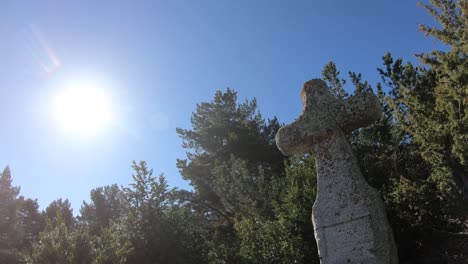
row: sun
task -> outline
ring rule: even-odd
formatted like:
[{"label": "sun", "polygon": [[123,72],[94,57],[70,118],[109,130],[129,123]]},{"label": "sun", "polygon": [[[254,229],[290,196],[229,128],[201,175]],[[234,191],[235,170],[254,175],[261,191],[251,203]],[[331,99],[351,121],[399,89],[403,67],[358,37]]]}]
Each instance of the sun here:
[{"label": "sun", "polygon": [[104,127],[109,124],[110,120],[111,114],[108,96],[104,91],[103,87],[100,87],[97,83],[81,81],[76,81],[67,85],[64,89],[59,92],[55,99],[55,114],[57,119],[63,126],[66,129],[77,134],[84,135],[94,134]]}]

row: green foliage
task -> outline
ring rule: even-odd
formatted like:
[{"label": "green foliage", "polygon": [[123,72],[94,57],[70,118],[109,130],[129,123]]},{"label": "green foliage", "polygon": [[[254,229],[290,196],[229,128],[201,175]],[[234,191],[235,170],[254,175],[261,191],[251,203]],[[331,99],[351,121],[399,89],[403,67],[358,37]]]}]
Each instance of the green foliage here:
[{"label": "green foliage", "polygon": [[272,175],[267,176],[261,164],[256,170],[249,170],[247,162],[232,156],[230,160],[217,166],[213,170],[215,191],[220,194],[220,200],[224,207],[230,212],[235,212],[244,216],[258,214],[266,216],[272,216],[274,208],[272,202],[278,199],[278,189],[275,185],[279,178],[273,178]]},{"label": "green foliage", "polygon": [[123,194],[116,184],[109,186],[101,187],[94,189],[90,192],[91,203],[84,202],[80,210],[79,223],[87,226],[91,233],[91,234],[96,235],[100,234],[102,230],[110,226],[112,222],[120,217],[122,213],[122,204]]},{"label": "green foliage", "polygon": [[99,235],[95,237],[94,250],[95,254],[92,264],[121,264],[128,263],[128,257],[132,254],[133,250],[132,245],[129,239],[129,235],[123,227],[118,223],[112,223],[107,227],[102,229]]},{"label": "green foliage", "polygon": [[76,228],[71,232],[70,237],[71,259],[70,264],[79,264],[90,263],[94,260],[93,249],[94,249],[93,238],[86,229],[82,228]]},{"label": "green foliage", "polygon": [[54,217],[54,219],[46,218],[46,226],[39,236],[39,241],[34,245],[32,254],[27,263],[48,264],[74,264],[91,263],[93,259],[93,243],[91,235],[84,229],[80,228],[72,229],[72,227],[67,226],[67,223],[60,210]]},{"label": "green foliage", "polygon": [[191,115],[192,129],[188,130],[178,128],[177,132],[183,140],[183,147],[192,150],[187,156],[188,160],[178,160],[177,165],[184,179],[189,180],[195,189],[199,200],[205,204],[208,210],[226,219],[236,213],[226,210],[220,202],[221,197],[213,185],[216,181],[213,172],[214,167],[230,160],[232,155],[248,163],[249,170],[256,170],[260,165],[269,170],[281,171],[283,157],[274,144],[275,131],[280,127],[276,118],[265,122],[257,111],[256,100],[246,101],[240,105],[236,105],[237,93],[230,89],[223,93],[218,90],[212,102],[205,102],[197,105],[197,111]]},{"label": "green foliage", "polygon": [[[466,155],[467,151],[466,130],[467,119],[466,104],[467,100],[466,55],[466,1],[431,1],[432,5],[423,5],[441,22],[442,28],[438,29],[421,26],[421,30],[448,45],[449,51],[436,51],[418,55],[425,66],[415,66],[400,59],[394,60],[388,52],[383,58],[384,68],[378,69],[384,84],[389,88],[387,96],[381,84],[377,84],[377,91],[385,112],[382,119],[367,128],[354,131],[350,137],[364,175],[371,184],[380,190],[387,204],[388,214],[396,235],[401,260],[430,259],[446,263],[457,263],[466,256],[457,245],[466,245],[467,222],[466,211],[461,207],[463,201],[459,194],[466,192],[467,177]],[[364,89],[370,89],[369,83],[362,82],[360,74],[349,73],[357,92]],[[433,237],[424,235],[428,232],[434,233]]]},{"label": "green foliage", "polygon": [[32,263],[44,264],[48,263],[52,264],[67,263],[71,263],[73,259],[70,232],[60,212],[54,217],[54,221],[47,217],[45,229],[40,234],[40,240],[34,247],[31,259]]},{"label": "green foliage", "polygon": [[[190,129],[176,129],[187,152],[187,159],[176,161],[181,174],[193,187],[193,191],[170,189],[163,175],[155,177],[144,161],[133,163],[133,181],[128,187],[108,186],[93,189],[90,194],[91,201],[83,204],[76,222],[68,200],[57,199],[40,214],[37,201],[20,196],[20,188],[12,185],[13,181],[8,167],[0,174],[0,263],[91,263],[95,264],[130,263],[319,263],[310,215],[317,191],[314,153],[285,158],[275,145],[275,135],[280,126],[276,118],[265,120],[259,112],[255,98],[238,104],[235,90],[216,91],[213,101],[200,103],[192,115]],[[466,201],[468,186],[467,151],[467,50],[466,33],[468,1],[430,0],[431,4],[421,4],[441,24],[440,29],[421,25],[420,30],[446,45],[447,50],[418,54],[423,66],[417,66],[392,57],[390,52],[383,57],[383,67],[377,70],[383,80],[374,87],[385,111],[382,118],[369,127],[357,130],[348,137],[355,151],[364,176],[383,196],[398,245],[400,262],[409,263],[465,263],[468,258],[466,251],[468,227]],[[322,74],[334,96],[345,99],[350,97],[345,88],[346,80],[342,79],[335,63],[329,62],[323,68]],[[371,91],[372,87],[359,73],[349,72],[349,81],[355,87],[354,94]]]},{"label": "green foliage", "polygon": [[134,182],[128,187],[123,188],[124,200],[124,209],[126,213],[122,220],[123,228],[129,235],[130,240],[134,249],[129,258],[130,263],[158,263],[161,256],[161,243],[162,231],[161,227],[163,215],[170,205],[171,202],[167,188],[168,188],[165,178],[161,175],[157,179],[152,176],[153,171],[147,167],[146,162],[140,161],[139,163],[133,162],[133,168],[135,173],[132,175]]},{"label": "green foliage", "polygon": [[340,73],[337,69],[336,64],[332,61],[331,61],[326,64],[325,64],[323,69],[322,72],[323,79],[327,82],[328,87],[329,87],[332,94],[338,98],[342,98],[341,99],[345,98],[349,96],[347,92],[345,90],[343,86],[346,84],[346,80],[339,77]]},{"label": "green foliage", "polygon": [[37,241],[39,232],[43,229],[43,219],[41,214],[39,213],[37,201],[29,199],[19,196],[20,188],[12,185],[13,179],[12,179],[9,167],[6,167],[0,175],[0,263],[24,263],[26,256],[30,253],[33,242]]},{"label": "green foliage", "polygon": [[313,226],[311,220],[312,210],[312,206],[315,200],[317,192],[317,183],[316,178],[317,174],[315,166],[315,156],[308,154],[290,157],[286,170],[286,178],[283,184],[283,194],[281,199],[281,203],[277,208],[277,220],[283,223],[286,223],[289,228],[289,233],[294,236],[299,237],[301,242],[296,250],[302,254],[302,263],[319,263],[317,256],[317,249],[313,232]]},{"label": "green foliage", "polygon": [[467,1],[452,1],[432,0],[432,5],[422,4],[441,25],[441,28],[434,28],[423,25],[420,26],[420,30],[449,46],[449,51],[441,51],[437,50],[427,53],[422,53],[417,56],[426,67],[416,67],[409,63],[404,66],[401,59],[394,61],[389,53],[384,58],[385,69],[379,70],[391,90],[390,102],[396,118],[402,124],[403,128],[420,147],[421,155],[432,167],[434,181],[446,181],[440,184],[440,188],[451,188],[454,183],[459,191],[468,199],[468,133],[467,129],[468,119],[468,74],[466,26],[468,22],[468,6]]},{"label": "green foliage", "polygon": [[[161,263],[178,263],[182,264],[189,263],[208,263],[209,235],[209,229],[202,216],[193,211],[193,209],[187,204],[184,202],[173,206],[166,212],[162,226],[163,231],[164,229],[163,238],[164,243],[162,246],[162,250]],[[174,192],[174,195],[182,197],[181,194]]]},{"label": "green foliage", "polygon": [[[194,149],[188,155],[189,161],[178,161],[182,174],[186,179],[190,179],[195,188],[195,192],[186,194],[182,199],[193,208],[195,213],[201,216],[208,240],[207,263],[285,263],[318,262],[312,224],[310,220],[312,205],[315,198],[315,173],[314,158],[309,155],[294,158],[285,166],[285,160],[274,144],[274,136],[279,126],[276,119],[265,122],[256,110],[255,100],[237,105],[237,94],[229,89],[224,93],[218,92],[212,102],[198,105],[197,112],[192,115],[192,130],[177,130],[184,140],[184,147]],[[212,195],[206,195],[204,187],[208,185]],[[202,178],[206,179],[202,185],[199,181]],[[273,155],[262,154],[273,151]]]},{"label": "green foliage", "polygon": [[241,235],[240,255],[249,261],[247,263],[301,263],[303,259],[302,244],[302,240],[300,236],[290,233],[291,228],[287,225],[291,223],[279,221],[251,218],[244,218],[236,223],[236,228]]},{"label": "green foliage", "polygon": [[68,199],[62,200],[62,198],[58,198],[60,199],[55,200],[48,205],[45,211],[45,217],[46,217],[52,221],[55,221],[58,216],[61,215],[62,219],[67,227],[67,228],[71,228],[75,223],[75,219],[73,215],[73,209],[71,208],[71,204]]},{"label": "green foliage", "polygon": [[311,219],[312,205],[315,199],[316,193],[316,182],[315,159],[312,155],[307,155],[292,157],[287,163],[285,177],[275,186],[270,188],[280,195],[279,199],[271,201],[274,207],[275,213],[270,219],[258,214],[251,217],[239,217],[236,223],[236,229],[241,239],[240,253],[248,263],[319,263]]},{"label": "green foliage", "polygon": [[197,105],[197,111],[191,115],[192,129],[177,129],[177,133],[183,140],[183,147],[192,151],[187,154],[187,160],[178,160],[178,166],[184,179],[189,180],[194,188],[194,192],[185,194],[186,201],[192,205],[197,214],[202,216],[212,241],[207,257],[209,263],[242,263],[246,261],[238,253],[241,242],[238,234],[235,229],[235,225],[240,217],[254,217],[261,216],[268,219],[274,217],[274,203],[280,198],[276,189],[272,188],[284,175],[284,157],[276,147],[274,137],[279,128],[279,124],[276,118],[265,121],[257,110],[256,100],[248,101],[237,105],[237,92],[227,88],[226,92],[217,91],[212,102],[205,102]]},{"label": "green foliage", "polygon": [[33,243],[39,240],[39,234],[43,229],[45,224],[45,220],[43,216],[39,211],[39,206],[37,200],[27,199],[20,197],[21,207],[18,212],[19,216],[19,224],[22,231],[22,242],[19,247],[24,254],[29,254],[32,249]]},{"label": "green foliage", "polygon": [[17,248],[21,242],[21,232],[19,224],[19,216],[18,214],[21,204],[18,198],[20,188],[12,185],[12,180],[9,167],[6,167],[0,175],[0,263],[21,263],[21,254]]},{"label": "green foliage", "polygon": [[461,200],[457,192],[455,169],[461,165],[453,159],[449,158],[453,163],[449,168],[447,163],[441,162],[445,157],[452,156],[446,148],[451,144],[447,134],[442,133],[438,129],[445,125],[446,116],[435,111],[435,103],[437,99],[433,92],[437,84],[437,75],[433,70],[416,67],[409,63],[404,65],[401,59],[394,61],[389,53],[383,57],[385,69],[378,69],[384,81],[390,88],[390,96],[386,97],[392,116],[398,126],[401,144],[398,149],[404,159],[400,159],[399,168],[409,168],[397,174],[389,175],[392,180],[387,198],[390,207],[393,211],[398,212],[401,219],[412,225],[427,226],[435,226],[437,222],[443,230],[449,225],[443,222],[458,217],[459,213],[456,208],[460,205]]},{"label": "green foliage", "polygon": [[447,228],[447,221],[446,217],[454,210],[453,206],[445,203],[445,201],[449,200],[453,197],[444,197],[448,194],[439,190],[436,185],[429,181],[419,180],[410,180],[402,176],[400,179],[393,179],[386,195],[386,200],[390,209],[394,211],[394,214],[397,214],[401,222],[413,226],[421,226],[432,227],[436,229]]},{"label": "green foliage", "polygon": [[[392,55],[388,54],[383,58],[385,69],[379,69],[385,84],[391,88],[388,96],[384,91],[381,84],[377,84],[377,92],[385,113],[382,118],[370,126],[353,132],[349,137],[358,159],[364,175],[370,184],[377,188],[383,195],[387,206],[389,218],[394,230],[399,248],[400,260],[407,260],[421,259],[425,256],[442,261],[455,262],[463,255],[450,243],[434,243],[434,237],[424,236],[426,232],[440,232],[444,234],[449,234],[454,231],[462,233],[466,232],[466,219],[461,215],[460,208],[461,199],[456,191],[456,187],[449,173],[441,174],[441,164],[435,164],[425,156],[425,151],[428,147],[417,140],[418,125],[423,125],[428,129],[423,113],[429,115],[433,110],[435,100],[428,90],[435,86],[435,73],[429,70],[415,67],[409,63],[403,66],[402,60],[393,61]],[[349,73],[357,92],[371,89],[369,83],[362,82],[360,74]],[[412,97],[409,99],[407,87],[413,87]],[[438,235],[436,239],[455,239],[449,235],[442,237]],[[440,144],[434,139],[441,134],[433,137],[431,144]],[[413,118],[418,111],[420,115],[420,120]],[[452,256],[447,256],[447,252],[452,252]],[[462,238],[461,244],[467,243]]]}]

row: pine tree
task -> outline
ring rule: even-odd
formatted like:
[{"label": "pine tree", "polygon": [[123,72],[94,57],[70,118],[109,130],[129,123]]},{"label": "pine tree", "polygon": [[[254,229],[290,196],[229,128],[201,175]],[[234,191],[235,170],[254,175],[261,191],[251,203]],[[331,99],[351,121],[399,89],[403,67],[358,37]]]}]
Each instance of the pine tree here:
[{"label": "pine tree", "polygon": [[134,182],[128,187],[123,188],[125,214],[122,220],[123,229],[130,235],[130,241],[134,249],[129,257],[129,263],[160,263],[162,251],[162,243],[163,231],[161,227],[164,215],[171,203],[167,182],[162,174],[156,179],[153,175],[153,170],[148,168],[145,161],[140,161],[139,163],[133,162],[134,175],[132,175]]},{"label": "pine tree", "polygon": [[34,245],[31,260],[34,263],[43,264],[48,263],[53,264],[57,264],[61,263],[66,264],[70,263],[72,258],[71,251],[71,247],[69,231],[60,211],[56,216],[55,214],[54,220],[47,218],[46,221],[45,230],[40,233],[40,240]]},{"label": "pine tree", "polygon": [[468,199],[468,133],[467,129],[468,119],[468,70],[467,55],[468,45],[466,33],[466,26],[468,22],[468,5],[466,0],[455,1],[441,0],[432,0],[430,4],[422,4],[437,21],[441,24],[441,28],[434,28],[423,25],[420,26],[420,30],[448,46],[448,51],[437,50],[427,53],[423,53],[416,55],[425,66],[416,67],[409,63],[404,66],[401,60],[394,60],[388,53],[384,58],[385,68],[380,70],[386,84],[391,87],[391,105],[394,110],[396,117],[413,141],[420,145],[423,158],[432,166],[434,180],[440,182],[439,188],[450,189],[454,183],[458,192]]},{"label": "pine tree", "polygon": [[113,221],[119,219],[122,213],[122,192],[118,186],[114,184],[114,185],[96,188],[90,191],[90,195],[91,201],[88,205],[85,201],[80,209],[79,223],[87,226],[93,235],[97,235],[104,229],[110,226]]},{"label": "pine tree", "polygon": [[256,100],[248,101],[237,105],[237,93],[230,89],[225,92],[217,91],[212,102],[204,102],[197,105],[197,110],[191,115],[192,129],[177,129],[177,133],[183,140],[183,147],[191,151],[187,153],[187,160],[178,160],[177,165],[184,179],[189,180],[194,189],[192,193],[185,192],[185,199],[204,218],[211,237],[211,244],[207,259],[211,263],[243,263],[243,259],[238,255],[240,244],[239,237],[236,232],[235,225],[239,217],[249,217],[255,215],[261,215],[268,218],[272,217],[274,213],[272,204],[277,200],[277,194],[270,188],[278,178],[284,177],[284,157],[277,148],[275,142],[275,134],[279,128],[279,124],[276,118],[265,121],[257,110]]},{"label": "pine tree", "polygon": [[67,227],[68,228],[70,228],[74,226],[76,220],[73,215],[73,209],[71,208],[71,204],[68,199],[62,200],[62,198],[59,198],[50,203],[46,208],[44,213],[45,217],[46,217],[52,221],[54,221],[60,214],[62,218],[62,219]]},{"label": "pine tree", "polygon": [[129,258],[133,253],[134,249],[130,240],[131,235],[125,228],[122,222],[119,221],[119,219],[115,219],[116,221],[111,223],[108,227],[101,229],[100,233],[94,237],[94,258],[91,264],[121,264],[130,263]]},{"label": "pine tree", "polygon": [[19,250],[22,240],[22,234],[19,223],[19,217],[18,213],[21,207],[21,204],[18,196],[21,189],[12,185],[12,179],[9,167],[7,166],[0,175],[0,263],[4,263],[8,264],[13,263],[22,263],[22,257]]},{"label": "pine tree", "polygon": [[236,222],[236,229],[240,238],[240,246],[239,253],[247,263],[319,263],[313,228],[311,220],[312,206],[315,200],[316,194],[316,180],[315,159],[313,155],[307,154],[291,157],[287,162],[285,178],[281,179],[278,184],[271,187],[270,191],[275,193],[279,196],[278,200],[271,200],[275,213],[271,218],[261,214],[247,215],[239,218]]},{"label": "pine tree", "polygon": [[274,140],[275,133],[279,126],[278,122],[275,118],[266,122],[257,111],[256,99],[237,105],[237,93],[229,88],[225,93],[218,91],[212,102],[205,102],[197,105],[197,111],[191,115],[192,129],[188,130],[178,128],[177,132],[183,140],[183,147],[192,151],[187,153],[188,160],[178,160],[177,165],[184,179],[189,180],[196,190],[197,198],[210,214],[226,221],[236,213],[226,209],[221,202],[223,193],[217,192],[215,184],[216,180],[212,170],[218,165],[230,163],[232,154],[235,158],[247,161],[248,170],[257,170],[259,166],[272,171],[283,171],[282,163],[283,157],[276,147]]},{"label": "pine tree", "polygon": [[21,227],[22,233],[22,243],[20,248],[24,255],[30,254],[32,249],[33,244],[39,240],[39,234],[43,229],[45,225],[45,220],[42,214],[40,212],[38,203],[36,198],[35,200],[29,199],[25,199],[24,197],[20,197],[21,207],[19,210],[19,223]]}]

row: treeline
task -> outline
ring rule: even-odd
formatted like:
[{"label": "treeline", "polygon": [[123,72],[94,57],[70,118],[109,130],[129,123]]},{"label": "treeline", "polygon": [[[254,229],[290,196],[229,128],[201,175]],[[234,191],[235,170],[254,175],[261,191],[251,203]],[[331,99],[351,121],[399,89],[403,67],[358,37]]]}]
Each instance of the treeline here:
[{"label": "treeline", "polygon": [[[285,158],[275,146],[275,134],[281,125],[276,118],[266,119],[259,113],[255,99],[239,103],[235,91],[229,89],[216,93],[212,101],[200,103],[191,117],[192,128],[177,130],[187,152],[187,158],[176,162],[183,178],[191,183],[193,191],[169,188],[163,175],[155,176],[145,162],[133,162],[133,182],[128,186],[111,185],[91,190],[90,203],[82,203],[79,216],[74,218],[69,200],[55,200],[43,212],[39,211],[37,201],[20,196],[18,187],[13,186],[10,170],[6,168],[0,176],[0,263],[272,263],[319,263],[311,219],[311,210],[316,194],[316,177],[314,153]],[[383,81],[373,87],[358,74],[350,71],[349,78],[357,93],[375,90],[384,108],[383,118],[368,128],[355,131],[349,136],[364,175],[370,184],[379,190],[384,200],[397,243],[400,263],[468,263],[468,134],[468,102],[467,27],[468,1],[431,0],[432,5],[423,5],[440,24],[440,28],[421,26],[420,30],[447,45],[448,50],[417,54],[422,65],[415,65],[387,54],[383,57],[383,66],[377,70]],[[344,89],[345,82],[334,63],[330,62],[324,68],[322,74],[334,95],[343,98],[350,97]]]}]

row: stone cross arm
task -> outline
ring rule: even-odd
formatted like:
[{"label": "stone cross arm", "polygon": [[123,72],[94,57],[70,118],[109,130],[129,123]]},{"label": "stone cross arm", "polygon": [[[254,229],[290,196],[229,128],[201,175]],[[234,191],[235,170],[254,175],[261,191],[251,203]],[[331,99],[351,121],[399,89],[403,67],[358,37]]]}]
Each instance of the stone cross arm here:
[{"label": "stone cross arm", "polygon": [[341,128],[344,133],[348,133],[358,128],[367,126],[381,117],[382,109],[381,105],[377,97],[372,92],[363,93],[359,93],[347,99],[342,100],[335,97],[331,94],[325,82],[320,79],[313,79],[304,83],[301,93],[303,108],[302,114],[291,124],[281,128],[276,135],[276,142],[278,147],[285,155],[289,155],[306,152],[313,149],[313,146],[319,142],[329,134]]}]

